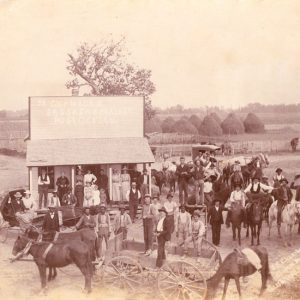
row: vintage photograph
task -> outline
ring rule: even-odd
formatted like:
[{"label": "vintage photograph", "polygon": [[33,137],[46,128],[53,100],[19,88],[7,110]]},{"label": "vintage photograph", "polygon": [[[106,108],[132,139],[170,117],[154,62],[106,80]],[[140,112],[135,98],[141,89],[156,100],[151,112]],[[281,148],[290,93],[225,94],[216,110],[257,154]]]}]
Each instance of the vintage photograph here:
[{"label": "vintage photograph", "polygon": [[0,300],[59,300],[63,299],[118,300],[247,300],[300,299],[300,95],[300,0],[0,0],[0,270]]}]

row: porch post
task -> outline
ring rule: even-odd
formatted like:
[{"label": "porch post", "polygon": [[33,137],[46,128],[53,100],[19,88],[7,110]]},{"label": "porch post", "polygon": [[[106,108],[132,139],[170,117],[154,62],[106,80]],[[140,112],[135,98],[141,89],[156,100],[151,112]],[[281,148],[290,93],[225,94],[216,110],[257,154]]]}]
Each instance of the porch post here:
[{"label": "porch post", "polygon": [[32,171],[32,167],[29,167],[29,189],[32,193],[33,186]]},{"label": "porch post", "polygon": [[74,194],[75,184],[75,166],[72,166],[71,169],[71,184],[73,192]]},{"label": "porch post", "polygon": [[151,163],[149,163],[149,193],[151,197],[152,195],[152,191],[151,193],[152,189],[152,183],[151,168]]},{"label": "porch post", "polygon": [[112,198],[112,168],[110,164],[109,167],[109,196],[110,200],[114,200]]}]

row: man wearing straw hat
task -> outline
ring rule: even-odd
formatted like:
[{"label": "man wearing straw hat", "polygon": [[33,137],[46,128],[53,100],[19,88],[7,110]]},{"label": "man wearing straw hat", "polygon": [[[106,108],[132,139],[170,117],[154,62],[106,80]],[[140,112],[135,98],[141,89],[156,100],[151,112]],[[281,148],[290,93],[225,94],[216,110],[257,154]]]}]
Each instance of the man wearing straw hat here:
[{"label": "man wearing straw hat", "polygon": [[131,224],[132,224],[130,217],[127,213],[124,205],[120,205],[122,206],[119,206],[120,213],[116,214],[114,220],[114,234],[116,235],[122,233],[122,239],[125,240],[127,239],[128,226]]}]

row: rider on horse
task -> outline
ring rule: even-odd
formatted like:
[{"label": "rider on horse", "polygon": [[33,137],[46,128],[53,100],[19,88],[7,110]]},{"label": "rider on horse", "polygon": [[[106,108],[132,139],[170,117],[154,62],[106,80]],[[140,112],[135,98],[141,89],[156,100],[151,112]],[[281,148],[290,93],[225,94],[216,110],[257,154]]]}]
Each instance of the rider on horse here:
[{"label": "rider on horse", "polygon": [[277,168],[275,172],[276,173],[273,178],[273,184],[274,188],[276,188],[280,187],[281,184],[280,181],[285,178],[283,174],[282,175],[283,170],[281,168]]},{"label": "rider on horse", "polygon": [[288,180],[285,178],[283,178],[280,182],[281,185],[279,189],[278,188],[277,201],[277,210],[278,208],[277,215],[277,223],[280,227],[281,221],[281,215],[284,208],[287,204],[291,202],[292,196],[293,196],[291,190],[287,185],[288,184]]}]

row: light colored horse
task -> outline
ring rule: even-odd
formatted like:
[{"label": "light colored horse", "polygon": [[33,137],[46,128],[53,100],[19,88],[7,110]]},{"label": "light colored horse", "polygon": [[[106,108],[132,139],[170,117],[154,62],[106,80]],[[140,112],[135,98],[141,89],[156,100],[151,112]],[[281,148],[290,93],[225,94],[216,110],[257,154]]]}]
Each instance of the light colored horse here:
[{"label": "light colored horse", "polygon": [[[285,225],[285,234],[284,245],[287,246],[291,246],[293,229],[294,225],[296,224],[298,220],[298,216],[300,215],[300,202],[294,201],[292,201],[292,202],[286,205],[283,210],[281,216],[281,223]],[[278,210],[277,205],[277,201],[274,201],[269,210],[269,238],[270,236],[273,221],[277,221],[277,212]],[[277,224],[278,234],[279,238],[281,238],[281,226]]]}]

